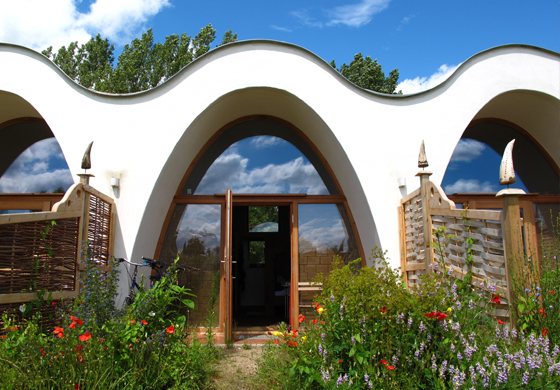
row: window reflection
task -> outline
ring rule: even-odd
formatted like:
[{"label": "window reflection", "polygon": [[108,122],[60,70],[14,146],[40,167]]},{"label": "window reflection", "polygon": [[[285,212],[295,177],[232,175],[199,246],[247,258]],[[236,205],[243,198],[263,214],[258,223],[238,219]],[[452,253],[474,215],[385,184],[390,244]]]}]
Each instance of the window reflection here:
[{"label": "window reflection", "polygon": [[[220,267],[221,221],[221,205],[213,205],[195,204],[191,205],[177,205],[172,215],[163,243],[160,257],[162,261],[169,262],[179,258],[179,264],[188,270],[179,274],[179,283],[190,289],[197,297],[193,299],[195,303],[195,310],[188,312],[190,325],[204,325],[204,318],[208,310],[208,303],[210,299],[213,280]],[[219,297],[214,310],[219,311]],[[219,326],[217,318],[214,326]]]},{"label": "window reflection", "polygon": [[359,257],[358,247],[350,226],[349,219],[343,205],[327,204],[303,204],[298,207],[299,229],[299,256],[300,270],[299,274],[301,282],[310,282],[319,273],[328,274],[332,269],[332,263],[334,256],[339,255],[346,264]]},{"label": "window reflection", "polygon": [[194,193],[196,195],[206,195],[220,193],[224,193],[227,188],[238,194],[243,193],[303,193],[319,195],[330,194],[315,168],[306,157],[291,143],[281,138],[273,136],[254,136],[234,143],[228,148],[213,162],[204,175]]}]

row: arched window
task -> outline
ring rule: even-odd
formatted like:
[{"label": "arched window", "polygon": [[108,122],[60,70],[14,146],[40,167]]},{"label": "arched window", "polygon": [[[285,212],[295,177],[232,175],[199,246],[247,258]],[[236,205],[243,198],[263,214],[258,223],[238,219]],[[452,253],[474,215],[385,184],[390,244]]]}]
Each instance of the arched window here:
[{"label": "arched window", "polygon": [[[181,281],[197,295],[196,303],[198,312],[189,312],[191,324],[202,326],[212,298],[213,280],[219,281],[220,292],[215,310],[220,312],[220,319],[216,318],[215,326],[236,322],[238,327],[276,324],[281,321],[294,323],[297,313],[311,310],[311,299],[317,292],[311,281],[320,273],[329,273],[336,255],[346,262],[362,257],[358,237],[352,226],[352,218],[345,199],[325,160],[304,135],[292,126],[274,118],[254,117],[229,125],[218,134],[189,169],[173,201],[158,250],[159,259],[168,261],[178,257],[180,264],[188,269]],[[231,251],[231,273],[224,268]],[[225,194],[227,190],[232,192],[230,205]],[[231,278],[231,288],[227,283],[227,278]]]},{"label": "arched window", "polygon": [[520,207],[522,216],[525,222],[524,227],[525,254],[536,253],[541,257],[546,250],[542,243],[553,242],[553,225],[560,212],[560,176],[556,164],[530,135],[526,131],[512,123],[496,119],[484,119],[472,123],[465,131],[454,152],[442,181],[442,187],[450,199],[461,207],[468,207],[472,209],[501,209],[502,200],[493,195],[506,187],[499,184],[499,171],[503,152],[507,144],[514,138],[513,160],[517,181],[509,187],[524,189],[527,194],[520,197]]}]

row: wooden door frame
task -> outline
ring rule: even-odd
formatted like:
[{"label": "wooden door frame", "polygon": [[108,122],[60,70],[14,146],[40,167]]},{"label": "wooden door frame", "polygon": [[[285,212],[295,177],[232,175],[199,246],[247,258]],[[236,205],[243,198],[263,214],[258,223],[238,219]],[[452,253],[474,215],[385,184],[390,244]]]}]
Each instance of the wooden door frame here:
[{"label": "wooden door frame", "polygon": [[[348,204],[344,195],[318,195],[296,194],[232,194],[231,212],[234,206],[264,206],[269,205],[290,207],[291,273],[290,299],[291,307],[289,318],[290,326],[294,329],[298,328],[299,306],[299,232],[298,205],[303,204],[343,204],[348,215],[351,228],[358,245],[359,254],[362,260],[362,266],[367,266],[358,230]],[[225,224],[226,210],[226,193],[211,195],[179,195],[175,196],[168,212],[156,249],[155,258],[159,257],[164,235],[168,227],[175,206],[179,204],[221,204],[221,261],[225,261],[226,257],[225,249],[227,232]],[[231,324],[231,308],[228,316],[227,306],[228,298],[226,294],[228,287],[225,282],[226,274],[225,263],[220,263],[220,296],[219,325],[218,332],[224,332],[224,336],[231,336],[231,326],[226,326]]]}]

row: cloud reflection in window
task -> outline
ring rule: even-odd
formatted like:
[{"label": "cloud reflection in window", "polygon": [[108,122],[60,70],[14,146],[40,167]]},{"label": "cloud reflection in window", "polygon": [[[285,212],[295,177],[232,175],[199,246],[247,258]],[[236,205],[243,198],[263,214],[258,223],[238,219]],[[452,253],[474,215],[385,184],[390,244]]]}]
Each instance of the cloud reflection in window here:
[{"label": "cloud reflection in window", "polygon": [[324,183],[315,168],[303,154],[291,144],[283,139],[271,136],[258,136],[245,139],[232,145],[214,161],[204,176],[195,192],[196,195],[224,193],[227,188],[231,189],[234,193],[304,193],[318,195],[325,195],[329,193]]}]

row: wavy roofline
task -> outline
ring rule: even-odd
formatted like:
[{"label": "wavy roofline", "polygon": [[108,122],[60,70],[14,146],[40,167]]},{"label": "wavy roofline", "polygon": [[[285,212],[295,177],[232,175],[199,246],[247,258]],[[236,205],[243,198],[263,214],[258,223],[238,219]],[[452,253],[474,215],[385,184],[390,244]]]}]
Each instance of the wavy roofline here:
[{"label": "wavy roofline", "polygon": [[541,47],[525,44],[509,44],[497,46],[484,50],[473,55],[460,64],[448,78],[439,84],[429,89],[411,94],[387,94],[365,89],[353,83],[344,77],[325,60],[310,50],[296,44],[280,41],[261,39],[250,39],[226,44],[215,48],[194,60],[185,66],[167,80],[155,87],[147,90],[124,94],[117,94],[102,92],[84,87],[71,78],[51,60],[41,53],[27,47],[15,44],[0,42],[0,52],[5,48],[21,50],[42,61],[47,65],[53,67],[68,81],[82,91],[106,98],[126,98],[144,96],[158,92],[162,92],[161,89],[170,85],[183,73],[188,72],[199,65],[203,65],[224,52],[229,51],[234,47],[251,46],[255,45],[284,47],[291,50],[295,49],[304,53],[303,57],[310,56],[315,63],[338,77],[341,83],[345,83],[358,91],[378,98],[395,99],[402,100],[426,95],[445,87],[450,84],[465,70],[474,62],[482,57],[497,55],[504,51],[515,49],[519,49],[537,54],[545,54],[555,56],[560,62],[560,53]]}]

